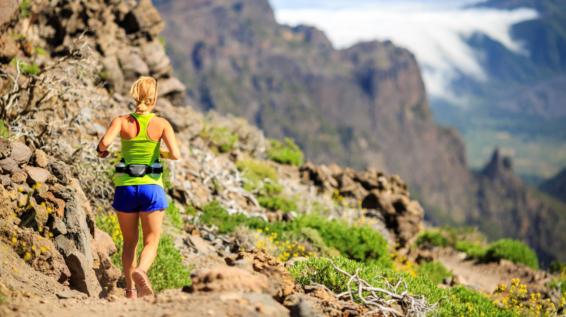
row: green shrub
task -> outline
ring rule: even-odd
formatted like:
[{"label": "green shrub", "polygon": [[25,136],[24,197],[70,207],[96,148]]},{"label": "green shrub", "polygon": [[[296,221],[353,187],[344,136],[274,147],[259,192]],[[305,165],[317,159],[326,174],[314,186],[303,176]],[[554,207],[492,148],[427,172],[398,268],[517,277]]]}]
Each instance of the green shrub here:
[{"label": "green shrub", "polygon": [[[289,270],[299,284],[306,285],[316,283],[324,285],[336,293],[347,291],[348,277],[334,270],[333,263],[343,270],[351,274],[358,272],[359,276],[375,287],[387,287],[386,282],[395,285],[399,280],[403,280],[407,286],[407,291],[414,296],[424,296],[429,304],[438,304],[437,309],[430,315],[447,317],[458,316],[499,316],[504,317],[519,316],[512,311],[500,308],[486,297],[479,293],[459,286],[447,289],[440,288],[427,277],[419,276],[413,277],[408,273],[396,272],[390,268],[375,263],[367,264],[360,263],[340,257],[330,259],[313,257],[303,261],[296,262]],[[353,295],[355,300],[359,301],[357,290],[357,285],[353,284]],[[399,294],[404,290],[398,289]]]},{"label": "green shrub", "polygon": [[232,232],[239,226],[246,226],[253,229],[262,229],[276,234],[278,239],[294,241],[304,237],[304,228],[315,229],[327,248],[338,250],[344,257],[363,262],[373,262],[377,261],[387,266],[391,266],[391,259],[388,252],[387,242],[380,233],[368,226],[350,226],[344,222],[336,220],[330,221],[319,216],[302,216],[290,222],[281,222],[269,223],[259,218],[250,218],[241,214],[230,215],[218,202],[214,201],[204,206],[200,220],[204,223],[217,226],[220,233],[227,233]]},{"label": "green shrub", "polygon": [[434,261],[430,262],[426,262],[420,265],[417,270],[418,274],[430,280],[436,284],[441,284],[444,280],[444,279],[452,276],[451,272],[443,265],[440,262]]},{"label": "green shrub", "polygon": [[0,139],[7,139],[9,136],[9,129],[5,122],[5,121],[0,119]]},{"label": "green shrub", "polygon": [[285,138],[283,142],[276,140],[270,140],[270,146],[267,153],[269,159],[279,163],[292,165],[299,166],[303,164],[304,160],[304,156],[301,150],[298,146],[293,140],[289,138]]},{"label": "green shrub", "polygon": [[226,127],[205,127],[201,133],[201,137],[210,141],[212,145],[216,147],[220,153],[226,153],[232,151],[239,139],[238,135],[232,132]]},{"label": "green shrub", "polygon": [[277,172],[272,166],[265,162],[257,160],[251,159],[242,159],[237,162],[236,165],[239,171],[241,171],[244,178],[244,187],[247,191],[254,192],[259,190],[264,186],[263,184],[271,183],[272,189],[277,187],[277,190],[281,190],[280,186],[277,182],[278,177]]},{"label": "green shrub", "polygon": [[502,259],[506,259],[515,263],[521,263],[535,269],[539,268],[538,258],[535,252],[528,246],[524,243],[516,240],[508,239],[503,239],[495,242],[489,246],[483,258],[484,261],[497,261]]},{"label": "green shrub", "polygon": [[258,200],[259,204],[263,207],[273,211],[276,211],[280,210],[286,212],[296,211],[297,207],[296,203],[292,200],[286,198],[279,195],[275,196],[271,196],[259,197]]},{"label": "green shrub", "polygon": [[31,10],[31,1],[29,0],[21,0],[19,6],[20,16],[23,18],[30,16]]},{"label": "green shrub", "polygon": [[168,207],[165,211],[166,215],[170,221],[173,226],[179,229],[183,228],[183,221],[182,217],[180,213],[180,210],[176,205],[174,201],[171,201],[168,206]]},{"label": "green shrub", "polygon": [[457,241],[455,247],[456,250],[466,253],[469,258],[474,258],[479,259],[483,257],[484,257],[486,250],[484,247],[477,243],[476,243],[469,241],[464,240],[462,241]]},{"label": "green shrub", "polygon": [[181,254],[175,246],[171,236],[167,235],[163,235],[159,242],[157,256],[148,273],[150,279],[153,287],[156,292],[166,289],[180,288],[186,285],[190,285],[189,270],[184,264]]},{"label": "green shrub", "polygon": [[222,205],[218,201],[214,201],[204,206],[200,220],[204,223],[211,225],[215,225],[221,234],[233,232],[240,225],[256,228],[263,227],[266,222],[258,218],[250,218],[242,214],[236,214],[230,215]]},{"label": "green shrub", "polygon": [[448,246],[448,242],[447,238],[443,236],[441,232],[437,231],[425,231],[419,235],[416,241],[416,242],[418,246],[431,248],[432,247],[444,247]]},{"label": "green shrub", "polygon": [[17,58],[13,58],[10,64],[15,67],[19,67],[21,73],[25,75],[33,76],[38,74],[40,73],[40,69],[38,65],[34,63],[28,63],[21,60]]},{"label": "green shrub", "polygon": [[350,226],[343,221],[335,220],[330,221],[319,216],[310,215],[301,217],[294,221],[301,228],[306,227],[316,229],[320,234],[327,246],[337,249],[345,257],[358,261],[365,262],[379,260],[390,264],[390,260],[387,243],[385,239],[380,233],[368,226]]},{"label": "green shrub", "polygon": [[[189,273],[188,269],[183,263],[182,257],[180,253],[175,247],[172,238],[164,233],[161,237],[156,258],[149,271],[148,275],[156,292],[166,289],[177,288],[190,284]],[[122,267],[121,261],[121,257],[123,246],[123,240],[116,214],[101,214],[96,219],[96,224],[99,229],[104,231],[110,235],[117,248],[117,252],[112,257],[113,264],[120,268]],[[141,235],[141,227],[140,229],[140,237],[138,243],[138,257],[142,250],[143,242]]]}]

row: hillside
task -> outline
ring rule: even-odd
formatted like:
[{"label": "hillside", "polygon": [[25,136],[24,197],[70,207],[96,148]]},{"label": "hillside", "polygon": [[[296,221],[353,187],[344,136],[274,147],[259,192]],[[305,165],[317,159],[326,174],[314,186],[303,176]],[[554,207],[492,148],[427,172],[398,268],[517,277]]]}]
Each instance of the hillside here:
[{"label": "hillside", "polygon": [[561,201],[566,202],[566,170],[562,170],[557,174],[553,177],[547,180],[539,186],[540,190],[552,196]]},{"label": "hillside", "polygon": [[[562,314],[566,308],[564,276],[540,270],[536,253],[521,242],[503,240],[489,243],[478,233],[453,228],[423,231],[424,210],[401,178],[376,169],[356,170],[335,165],[304,164],[302,151],[291,141],[267,139],[262,132],[241,118],[197,111],[183,102],[184,88],[174,76],[159,35],[164,23],[150,2],[94,1],[64,2],[40,1],[3,3],[0,28],[0,182],[0,316],[137,316],[141,315],[194,316],[439,316],[470,315],[517,316],[539,312],[550,315]],[[126,87],[140,75],[152,75],[159,80],[160,94],[157,110],[173,124],[184,160],[166,164],[165,188],[170,200],[156,261],[148,273],[158,296],[130,301],[125,298],[119,262],[123,243],[116,216],[109,207],[113,191],[110,180],[120,153],[115,145],[109,159],[98,159],[94,147],[112,117],[132,111]],[[484,271],[491,280],[472,278]],[[468,249],[456,242],[467,242]]]},{"label": "hillside", "polygon": [[[268,137],[280,138],[284,136],[294,138],[310,160],[319,163],[335,162],[353,167],[372,167],[400,175],[425,207],[427,220],[435,224],[477,225],[494,239],[500,237],[500,231],[528,242],[549,262],[555,257],[563,257],[565,235],[554,226],[554,219],[565,219],[564,213],[550,208],[550,216],[540,218],[535,205],[518,203],[512,199],[526,195],[528,190],[520,181],[505,184],[511,186],[504,190],[515,194],[508,195],[501,191],[491,192],[492,188],[501,186],[498,180],[476,175],[468,170],[464,143],[454,130],[440,127],[433,121],[419,69],[413,54],[388,42],[361,43],[345,50],[335,50],[323,32],[308,26],[291,27],[277,24],[267,0],[229,1],[168,1],[155,2],[167,23],[164,33],[176,72],[186,85],[189,100],[201,109],[242,116],[262,129]],[[540,231],[525,231],[518,225],[533,222],[540,223],[552,238],[548,244]],[[484,214],[499,219],[515,217],[509,230],[498,230],[498,221],[484,220]],[[550,254],[542,249],[556,250]]]}]

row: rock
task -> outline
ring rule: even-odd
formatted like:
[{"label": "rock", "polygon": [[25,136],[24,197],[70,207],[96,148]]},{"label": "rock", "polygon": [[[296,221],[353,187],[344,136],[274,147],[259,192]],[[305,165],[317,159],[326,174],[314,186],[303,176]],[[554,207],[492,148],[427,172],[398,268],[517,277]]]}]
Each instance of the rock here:
[{"label": "rock", "polygon": [[39,149],[38,148],[35,152],[35,162],[37,165],[38,166],[42,168],[46,168],[49,162],[47,155],[43,150]]},{"label": "rock", "polygon": [[28,162],[32,155],[32,152],[29,147],[24,144],[25,143],[18,142],[14,142],[12,145],[11,158],[20,164]]},{"label": "rock", "polygon": [[11,144],[6,140],[0,138],[0,159],[3,159],[9,157],[11,154]]},{"label": "rock", "polygon": [[0,160],[0,171],[5,174],[11,174],[15,172],[20,170],[20,169],[16,161],[10,157]]},{"label": "rock", "polygon": [[157,36],[164,29],[165,25],[157,9],[152,5],[150,0],[141,0],[137,6],[130,12],[126,15],[123,24],[125,29],[128,34],[139,32],[139,31],[148,33],[153,36]]},{"label": "rock", "polygon": [[[172,71],[172,67],[169,59],[162,44],[157,40],[155,40],[141,47],[143,57],[147,64],[153,76],[157,77],[161,77],[168,74]],[[160,87],[160,94],[161,92],[161,85]]]},{"label": "rock", "polygon": [[45,205],[43,204],[35,204],[33,205],[34,215],[34,219],[38,227],[44,227],[47,222],[49,214]]},{"label": "rock", "polygon": [[62,185],[68,185],[71,177],[72,177],[72,174],[68,165],[65,164],[57,161],[55,161],[50,163],[49,162],[48,167],[49,171],[53,174]]},{"label": "rock", "polygon": [[36,183],[45,183],[47,180],[51,175],[51,173],[46,169],[40,167],[26,166],[25,169],[30,179],[34,182],[31,184]]},{"label": "rock", "polygon": [[45,199],[55,204],[55,213],[59,218],[63,218],[64,216],[65,205],[65,201],[62,199],[55,197],[55,195],[51,192],[47,192],[45,196]]},{"label": "rock", "polygon": [[97,228],[96,227],[92,246],[93,250],[96,250],[96,253],[101,254],[107,255],[109,256],[115,253],[117,249],[111,237],[105,232]]},{"label": "rock", "polygon": [[186,245],[200,255],[202,255],[215,254],[216,252],[215,248],[201,238],[197,236],[188,235],[184,240]]},{"label": "rock", "polygon": [[66,264],[70,272],[70,286],[73,288],[90,296],[99,297],[102,290],[94,272],[92,265],[88,260],[83,253],[77,250],[73,241],[61,235],[56,238],[55,241],[56,247],[63,256]]},{"label": "rock", "polygon": [[190,293],[201,292],[220,292],[227,291],[250,292],[260,293],[268,290],[268,282],[266,277],[262,275],[255,275],[242,269],[234,267],[223,266],[219,266],[211,269],[194,272],[191,275],[192,284],[189,289]]},{"label": "rock", "polygon": [[19,2],[18,0],[6,0],[0,2],[0,31],[3,31],[6,25],[10,23],[17,15],[18,14]]},{"label": "rock", "polygon": [[116,247],[111,238],[108,234],[96,228],[94,238],[92,245],[93,255],[95,259],[94,269],[98,280],[103,290],[101,296],[105,297],[108,294],[116,287],[116,283],[121,275],[121,271],[114,266],[110,257],[113,254],[117,251]]},{"label": "rock", "polygon": [[136,79],[140,76],[149,74],[149,69],[137,51],[129,49],[123,49],[118,52],[118,56],[119,62],[123,71],[124,77],[128,80],[132,81]]},{"label": "rock", "polygon": [[56,296],[60,299],[82,299],[80,300],[86,299],[86,298],[85,294],[74,290],[64,290],[57,293],[56,292]]},{"label": "rock", "polygon": [[107,56],[103,59],[102,63],[104,67],[104,71],[106,72],[105,80],[109,82],[113,87],[115,91],[122,91],[124,82],[124,76],[120,67],[120,65],[116,56],[112,55],[113,56]]},{"label": "rock", "polygon": [[159,90],[159,95],[162,96],[166,96],[173,93],[184,93],[186,88],[184,84],[180,82],[177,78],[173,77],[168,78],[163,80],[160,80],[158,84]]},{"label": "rock", "polygon": [[316,300],[310,297],[303,294],[297,294],[294,299],[297,302],[290,306],[290,317],[311,317],[326,316],[322,310]]},{"label": "rock", "polygon": [[0,175],[0,184],[5,187],[11,185],[11,180],[9,176],[7,175]]},{"label": "rock", "polygon": [[73,242],[76,247],[85,257],[87,262],[92,266],[93,260],[91,247],[92,235],[87,221],[91,214],[90,205],[76,179],[71,179],[70,183],[70,187],[75,193],[72,199],[65,202],[65,210],[64,221],[66,225],[68,233],[67,236],[72,238]]},{"label": "rock", "polygon": [[14,172],[11,177],[12,182],[16,183],[17,184],[21,184],[25,182],[27,178],[28,175],[23,171],[21,170]]},{"label": "rock", "polygon": [[67,230],[65,225],[63,221],[59,218],[55,218],[51,227],[51,229],[55,236],[68,234],[67,233]]}]

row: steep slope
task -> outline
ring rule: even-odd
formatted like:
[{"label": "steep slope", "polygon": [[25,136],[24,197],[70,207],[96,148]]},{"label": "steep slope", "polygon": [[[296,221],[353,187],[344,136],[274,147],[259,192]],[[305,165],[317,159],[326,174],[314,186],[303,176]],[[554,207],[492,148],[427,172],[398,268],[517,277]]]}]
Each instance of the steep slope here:
[{"label": "steep slope", "polygon": [[167,21],[165,34],[176,72],[188,86],[188,94],[194,104],[202,109],[238,114],[255,123],[271,137],[289,136],[295,138],[310,160],[323,163],[338,162],[355,167],[376,167],[392,173],[399,173],[426,204],[461,216],[471,204],[465,189],[469,184],[470,178],[466,168],[463,144],[453,131],[438,127],[432,120],[420,71],[413,55],[389,42],[375,42],[363,43],[344,50],[335,50],[322,32],[312,27],[300,26],[293,28],[277,24],[267,0],[225,1],[195,1],[157,1],[156,5]]},{"label": "steep slope", "polygon": [[540,190],[552,196],[561,201],[566,202],[566,169],[564,169],[550,179],[546,181],[538,187]]},{"label": "steep slope", "polygon": [[560,259],[565,260],[560,250],[566,250],[566,234],[562,229],[566,224],[566,209],[564,205],[552,203],[533,188],[524,185],[520,178],[514,174],[511,158],[501,155],[496,149],[491,160],[480,172],[476,173],[479,185],[478,196],[478,205],[480,213],[470,219],[470,223],[478,224],[491,238],[513,237],[523,240],[535,248],[543,261],[547,263],[555,256]]}]

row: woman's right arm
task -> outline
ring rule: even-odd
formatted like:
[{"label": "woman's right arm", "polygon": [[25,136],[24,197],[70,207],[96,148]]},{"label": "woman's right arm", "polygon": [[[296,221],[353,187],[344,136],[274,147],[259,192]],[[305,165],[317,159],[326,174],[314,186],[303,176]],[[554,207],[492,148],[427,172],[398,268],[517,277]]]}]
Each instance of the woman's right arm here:
[{"label": "woman's right arm", "polygon": [[99,157],[104,158],[108,155],[108,149],[113,140],[119,135],[121,128],[121,118],[116,116],[112,121],[109,127],[104,135],[99,142],[97,148],[98,154],[99,152]]},{"label": "woman's right arm", "polygon": [[165,125],[163,135],[163,139],[166,145],[170,152],[162,151],[160,156],[165,159],[176,160],[180,159],[180,153],[173,129],[171,125],[168,121],[164,119]]}]

